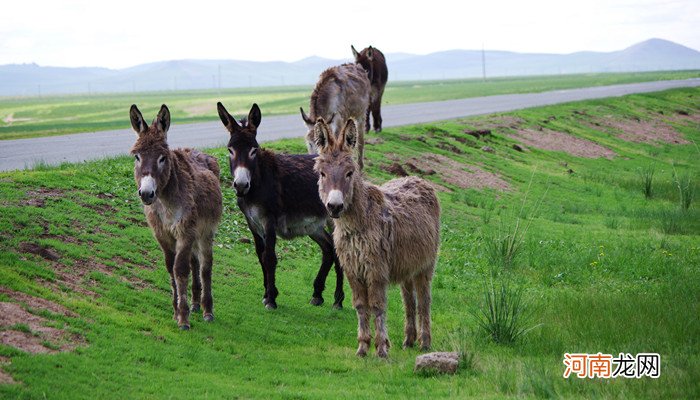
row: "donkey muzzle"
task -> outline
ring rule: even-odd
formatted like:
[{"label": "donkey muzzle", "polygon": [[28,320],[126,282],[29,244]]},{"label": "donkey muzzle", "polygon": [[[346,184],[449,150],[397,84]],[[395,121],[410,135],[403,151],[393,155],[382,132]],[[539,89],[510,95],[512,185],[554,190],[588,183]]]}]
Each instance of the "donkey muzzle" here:
[{"label": "donkey muzzle", "polygon": [[243,167],[237,167],[234,171],[233,176],[234,174],[233,186],[238,196],[243,196],[247,194],[250,189],[250,172],[247,168]]},{"label": "donkey muzzle", "polygon": [[156,196],[156,182],[151,176],[147,175],[141,179],[140,186],[138,190],[138,194],[144,204],[148,205],[152,204],[155,200]]},{"label": "donkey muzzle", "polygon": [[326,204],[326,207],[329,213],[332,218],[339,218],[340,214],[344,211],[344,204],[342,192],[338,190],[331,190],[329,193]]}]

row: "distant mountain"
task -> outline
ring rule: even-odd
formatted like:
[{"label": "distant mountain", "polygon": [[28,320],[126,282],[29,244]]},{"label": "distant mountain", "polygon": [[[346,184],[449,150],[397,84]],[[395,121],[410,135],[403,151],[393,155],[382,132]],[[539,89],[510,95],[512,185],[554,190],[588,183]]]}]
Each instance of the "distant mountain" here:
[{"label": "distant mountain", "polygon": [[[240,60],[174,60],[144,64],[124,69],[44,67],[34,64],[8,65],[0,66],[0,96],[28,95],[65,93],[152,91],[173,90],[314,84],[323,70],[331,66],[351,61],[351,57],[336,60],[313,56],[294,62],[259,62]],[[608,72],[626,72],[667,70],[700,69],[700,52],[670,41],[659,39],[650,39],[619,51],[609,52],[592,52],[588,51],[565,54],[518,53],[505,51],[453,50],[421,55],[402,53],[386,53],[391,81],[482,77],[482,56],[488,77]]]}]

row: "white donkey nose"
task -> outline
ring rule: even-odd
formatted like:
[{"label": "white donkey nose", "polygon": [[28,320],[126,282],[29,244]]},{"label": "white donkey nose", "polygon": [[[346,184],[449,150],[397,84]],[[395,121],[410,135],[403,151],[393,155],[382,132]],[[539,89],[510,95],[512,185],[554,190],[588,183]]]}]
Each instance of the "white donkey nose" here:
[{"label": "white donkey nose", "polygon": [[233,185],[236,190],[238,194],[246,194],[250,187],[250,172],[247,168],[243,167],[237,167],[234,171],[234,178]]}]

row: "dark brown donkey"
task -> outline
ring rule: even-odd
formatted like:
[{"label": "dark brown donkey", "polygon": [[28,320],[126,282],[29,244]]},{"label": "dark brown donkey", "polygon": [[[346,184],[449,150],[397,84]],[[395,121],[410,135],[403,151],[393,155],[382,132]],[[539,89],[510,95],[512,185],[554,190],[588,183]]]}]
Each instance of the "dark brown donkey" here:
[{"label": "dark brown donkey", "polygon": [[187,298],[188,276],[191,269],[193,278],[192,289],[192,312],[200,311],[200,300],[205,321],[213,321],[213,301],[211,292],[212,258],[213,238],[222,214],[222,197],[219,181],[219,168],[215,158],[192,149],[182,149],[170,150],[167,143],[167,132],[170,125],[170,112],[164,104],[151,125],[147,125],[136,105],[132,105],[130,112],[131,124],[139,137],[130,152],[135,156],[134,176],[138,187],[138,193],[143,203],[147,221],[164,253],[166,267],[171,276],[174,316],[180,329],[187,330],[190,326]]},{"label": "dark brown donkey", "polygon": [[331,235],[324,229],[329,223],[327,212],[318,195],[318,175],[313,171],[315,155],[291,155],[277,154],[260,148],[256,139],[257,129],[261,121],[261,113],[257,104],[253,104],[247,119],[241,120],[241,126],[228,112],[220,101],[217,105],[220,118],[230,134],[228,146],[231,173],[239,207],[245,216],[250,230],[254,237],[256,252],[262,268],[264,288],[263,304],[269,309],[277,308],[276,300],[278,293],[275,283],[277,260],[275,249],[277,236],[286,239],[308,235],[319,245],[323,253],[321,266],[314,282],[314,289],[311,305],[321,305],[324,301],[322,295],[330,268],[335,263],[336,285],[334,307],[341,308],[344,297],[342,270],[336,256]]},{"label": "dark brown donkey", "polygon": [[366,131],[369,131],[370,125],[370,120],[369,116],[371,110],[373,121],[373,127],[376,133],[382,131],[381,102],[383,94],[388,78],[388,70],[383,53],[377,49],[370,46],[358,53],[355,48],[351,45],[352,52],[356,62],[360,64],[368,73],[368,76],[371,83],[370,100],[370,105],[366,113]]}]

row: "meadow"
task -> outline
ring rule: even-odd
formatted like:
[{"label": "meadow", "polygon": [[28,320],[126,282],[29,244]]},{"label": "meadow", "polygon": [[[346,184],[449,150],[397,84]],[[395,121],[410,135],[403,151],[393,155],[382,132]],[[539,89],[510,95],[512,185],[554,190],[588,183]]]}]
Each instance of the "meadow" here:
[{"label": "meadow", "polygon": [[[133,102],[143,109],[158,108],[165,97],[177,124],[216,120],[215,104],[218,100],[226,104],[234,115],[245,115],[254,101],[265,105],[265,115],[296,114],[300,105],[307,106],[313,86],[269,87],[214,90],[56,96],[13,98],[0,98],[0,140],[15,139],[129,128],[125,112]],[[527,93],[595,86],[651,81],[700,77],[700,71],[669,71],[661,72],[590,74],[524,77],[508,78],[452,80],[440,81],[388,82],[383,101],[385,105],[466,98],[500,94]]]},{"label": "meadow", "polygon": [[[700,89],[693,88],[529,109],[509,113],[389,129],[368,135],[366,174],[376,184],[406,173],[419,174],[437,187],[443,211],[441,248],[433,286],[433,350],[461,351],[464,363],[456,375],[414,374],[413,366],[418,349],[401,349],[403,316],[399,289],[389,290],[388,330],[393,346],[388,360],[356,357],[356,317],[347,299],[343,311],[332,310],[330,278],[324,306],[311,306],[312,281],[320,263],[319,248],[309,239],[278,241],[278,309],[270,312],[261,305],[262,285],[260,269],[246,224],[236,205],[225,148],[210,149],[222,167],[225,215],[215,240],[213,290],[217,320],[209,325],[194,315],[190,332],[180,332],[172,319],[169,282],[160,251],[145,222],[133,179],[133,161],[128,157],[0,174],[0,305],[19,303],[32,314],[23,321],[2,320],[0,354],[1,376],[0,398],[285,398],[699,398],[700,392],[700,211],[696,197],[700,167]],[[661,356],[660,378],[564,379],[563,353],[655,353]],[[497,297],[515,308],[519,335],[513,340],[479,328],[489,298]],[[264,144],[277,151],[305,152],[301,138]],[[230,99],[248,107],[256,95],[247,97],[232,93]],[[399,88],[392,88],[387,99],[398,99]],[[423,101],[435,87],[415,96]],[[156,107],[155,96],[144,105]],[[18,350],[21,344],[36,353]],[[172,108],[184,107],[184,98]],[[10,336],[20,344],[9,345]]]}]

